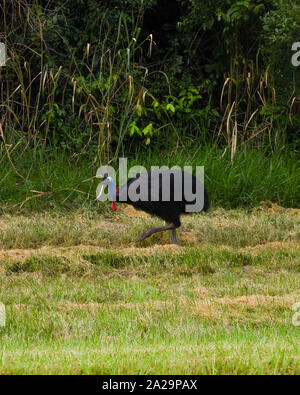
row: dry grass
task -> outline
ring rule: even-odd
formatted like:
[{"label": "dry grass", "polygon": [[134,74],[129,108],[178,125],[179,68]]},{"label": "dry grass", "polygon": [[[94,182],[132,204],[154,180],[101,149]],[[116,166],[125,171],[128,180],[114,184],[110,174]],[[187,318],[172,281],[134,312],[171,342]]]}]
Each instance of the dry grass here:
[{"label": "dry grass", "polygon": [[1,299],[7,307],[7,326],[0,330],[0,373],[84,373],[147,374],[167,373],[287,374],[299,374],[298,328],[292,325],[292,305],[300,300],[299,287],[300,281],[299,210],[273,210],[269,207],[251,212],[215,210],[208,215],[198,215],[184,218],[179,247],[168,244],[170,235],[158,235],[142,244],[132,242],[144,228],[160,222],[150,217],[137,216],[127,209],[98,218],[87,212],[66,215],[36,215],[29,217],[6,216],[0,219],[1,230],[0,273]]}]

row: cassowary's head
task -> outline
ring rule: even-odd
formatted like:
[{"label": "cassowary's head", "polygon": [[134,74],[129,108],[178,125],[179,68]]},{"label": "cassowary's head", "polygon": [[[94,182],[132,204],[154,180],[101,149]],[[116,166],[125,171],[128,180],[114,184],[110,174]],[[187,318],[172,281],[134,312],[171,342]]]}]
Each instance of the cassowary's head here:
[{"label": "cassowary's head", "polygon": [[108,185],[109,183],[109,178],[111,177],[108,177],[108,173],[104,173],[102,178],[100,178],[100,184],[103,185]]},{"label": "cassowary's head", "polygon": [[108,176],[108,173],[104,173],[99,184],[100,185],[102,185],[101,191],[102,190],[106,187],[104,186],[108,186],[108,190],[110,195],[111,196],[115,194],[115,185],[112,177]]},{"label": "cassowary's head", "polygon": [[[104,173],[99,184],[97,189],[99,192],[97,194],[97,199],[101,196],[103,192],[105,187],[108,186],[108,190],[109,196],[112,201],[112,206],[114,210],[115,211],[116,211],[116,207],[113,201],[115,200],[116,196],[116,189],[115,184],[112,177],[108,176],[108,173]],[[98,187],[101,186],[99,191]]]}]

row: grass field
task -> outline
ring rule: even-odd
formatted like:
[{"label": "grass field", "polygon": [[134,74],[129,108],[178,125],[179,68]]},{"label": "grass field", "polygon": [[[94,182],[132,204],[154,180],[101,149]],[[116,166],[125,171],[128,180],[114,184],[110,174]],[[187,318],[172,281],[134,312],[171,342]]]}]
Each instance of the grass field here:
[{"label": "grass field", "polygon": [[300,210],[286,209],[274,205],[259,207],[250,211],[213,209],[210,213],[184,217],[179,237],[180,247],[169,245],[170,234],[157,234],[139,244],[134,243],[135,238],[147,227],[162,222],[127,207],[122,208],[115,213],[107,212],[102,215],[89,211],[80,211],[70,214],[49,213],[22,215],[5,215],[0,218],[0,271],[1,301],[6,305],[7,323],[0,331],[0,374],[43,374],[207,374],[299,374],[299,328],[292,324],[293,304],[300,301]]}]

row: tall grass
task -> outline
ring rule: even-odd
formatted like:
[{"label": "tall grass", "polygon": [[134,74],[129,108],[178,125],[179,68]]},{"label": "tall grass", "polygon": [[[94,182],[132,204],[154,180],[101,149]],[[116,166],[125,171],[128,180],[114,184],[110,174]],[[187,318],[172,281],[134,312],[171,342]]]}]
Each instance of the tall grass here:
[{"label": "tall grass", "polygon": [[215,132],[214,137],[215,141],[225,143],[225,151],[229,151],[233,162],[237,151],[242,149],[246,146],[259,148],[268,146],[273,151],[280,146],[288,128],[297,129],[298,125],[294,125],[293,121],[294,117],[296,122],[297,111],[294,107],[296,99],[295,86],[288,101],[285,104],[277,95],[275,78],[268,68],[264,71],[259,68],[258,63],[259,53],[257,54],[256,65],[252,60],[244,59],[240,63],[236,59],[232,59],[232,69],[225,81],[222,90],[220,100],[220,107],[222,115],[222,119]]},{"label": "tall grass", "polygon": [[[59,145],[70,150],[76,145],[80,147],[80,151],[85,152],[89,145],[93,145],[98,155],[107,162],[110,158],[112,148],[116,151],[112,156],[117,156],[121,143],[137,104],[143,99],[147,92],[143,85],[144,75],[148,72],[138,65],[138,59],[144,46],[152,48],[153,43],[152,36],[139,40],[141,18],[143,14],[143,3],[135,16],[133,23],[129,24],[122,12],[115,26],[108,26],[104,14],[100,27],[98,43],[93,46],[89,43],[81,54],[72,48],[63,40],[68,61],[63,66],[56,64],[49,55],[44,36],[52,34],[48,27],[52,25],[56,10],[42,9],[37,1],[30,3],[19,1],[12,4],[4,3],[1,7],[1,11],[7,17],[2,24],[4,30],[0,37],[6,44],[8,55],[7,66],[0,69],[2,83],[0,87],[1,107],[0,130],[3,143],[0,150],[8,156],[19,146],[23,150],[32,147],[43,152],[50,146]],[[23,42],[16,41],[12,26],[21,25],[25,35],[16,37]]]},{"label": "tall grass", "polygon": [[[272,154],[259,150],[245,150],[236,152],[234,165],[231,161],[231,156],[229,152],[223,154],[223,150],[216,147],[206,147],[195,149],[190,147],[169,149],[167,154],[161,155],[160,146],[156,150],[140,151],[129,157],[128,168],[134,165],[143,165],[149,170],[154,165],[205,166],[205,185],[210,196],[212,206],[228,208],[257,206],[263,201],[270,201],[286,207],[300,207],[300,186],[299,159],[296,153],[281,151]],[[98,180],[94,178],[100,162],[94,162],[87,156],[83,156],[79,159],[60,153],[48,152],[47,158],[38,155],[34,156],[32,152],[28,151],[22,154],[22,180],[16,173],[4,156],[0,160],[0,203],[2,211],[55,209],[72,210],[83,206],[94,209],[104,210],[106,206],[95,202],[95,192]],[[111,164],[117,169],[119,161],[115,160]]]}]

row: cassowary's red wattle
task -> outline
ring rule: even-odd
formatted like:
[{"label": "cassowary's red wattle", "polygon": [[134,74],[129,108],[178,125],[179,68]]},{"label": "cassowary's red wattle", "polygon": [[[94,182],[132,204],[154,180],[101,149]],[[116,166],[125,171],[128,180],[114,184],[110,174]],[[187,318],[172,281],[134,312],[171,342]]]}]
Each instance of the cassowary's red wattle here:
[{"label": "cassowary's red wattle", "polygon": [[[114,211],[117,211],[117,208],[114,202],[112,200],[112,207]],[[114,190],[117,192],[115,193],[119,193],[118,189]]]}]

